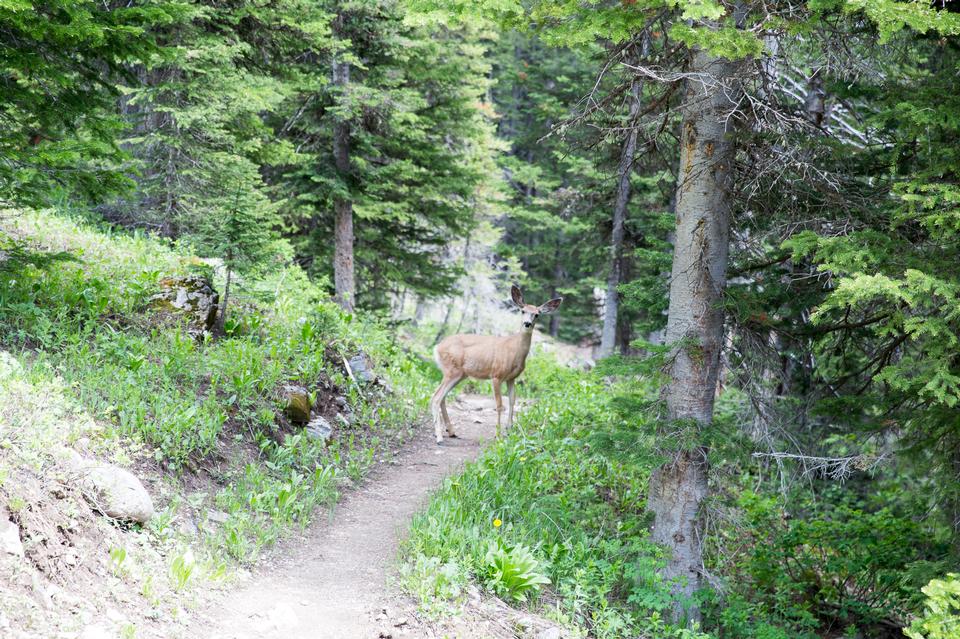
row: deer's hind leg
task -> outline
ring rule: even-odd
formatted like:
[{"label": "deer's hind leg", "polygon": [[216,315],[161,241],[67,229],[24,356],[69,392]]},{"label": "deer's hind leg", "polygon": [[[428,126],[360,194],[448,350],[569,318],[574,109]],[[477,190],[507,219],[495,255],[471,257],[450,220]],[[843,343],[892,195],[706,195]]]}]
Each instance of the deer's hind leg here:
[{"label": "deer's hind leg", "polygon": [[441,412],[445,425],[448,437],[452,438],[456,438],[457,436],[454,430],[452,422],[448,414],[445,399],[447,394],[453,390],[454,387],[462,381],[463,377],[461,377],[454,382],[440,399],[440,406]]},{"label": "deer's hind leg", "polygon": [[443,437],[442,433],[445,426],[448,433],[451,437],[455,436],[452,431],[452,424],[446,410],[445,399],[447,395],[462,379],[462,375],[452,374],[445,374],[443,380],[434,393],[431,399],[431,411],[434,423],[436,440],[438,444],[442,443]]}]

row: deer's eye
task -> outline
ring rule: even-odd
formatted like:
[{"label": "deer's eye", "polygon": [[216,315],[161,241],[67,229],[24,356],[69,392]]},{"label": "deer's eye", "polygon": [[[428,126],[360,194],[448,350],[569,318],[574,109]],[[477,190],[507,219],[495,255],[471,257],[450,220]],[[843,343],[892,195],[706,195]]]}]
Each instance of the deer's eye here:
[{"label": "deer's eye", "polygon": [[534,314],[534,319],[537,319],[539,316],[539,314]]}]

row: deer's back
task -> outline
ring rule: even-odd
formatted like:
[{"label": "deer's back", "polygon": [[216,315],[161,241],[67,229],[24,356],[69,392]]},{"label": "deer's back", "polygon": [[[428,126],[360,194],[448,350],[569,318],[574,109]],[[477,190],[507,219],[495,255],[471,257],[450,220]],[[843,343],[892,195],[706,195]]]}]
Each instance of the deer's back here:
[{"label": "deer's back", "polygon": [[441,341],[436,348],[437,362],[444,371],[453,371],[478,379],[489,379],[495,377],[505,380],[513,379],[522,372],[527,354],[515,336],[502,337],[466,334],[451,335]]}]

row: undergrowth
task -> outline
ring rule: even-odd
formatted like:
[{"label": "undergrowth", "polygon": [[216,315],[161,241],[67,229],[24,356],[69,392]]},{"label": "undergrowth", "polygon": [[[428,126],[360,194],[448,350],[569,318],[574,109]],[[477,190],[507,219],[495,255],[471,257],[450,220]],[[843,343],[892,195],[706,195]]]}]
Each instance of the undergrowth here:
[{"label": "undergrowth", "polygon": [[[862,492],[855,477],[846,484],[800,476],[801,482],[777,474],[777,468],[751,455],[758,446],[741,427],[745,398],[733,392],[721,397],[709,435],[714,491],[703,510],[708,532],[704,555],[708,586],[697,595],[705,612],[701,631],[665,624],[672,594],[656,574],[665,552],[650,542],[646,495],[648,476],[657,463],[657,386],[650,365],[632,366],[617,358],[591,373],[563,369],[542,357],[531,357],[520,392],[535,402],[520,412],[517,427],[458,475],[447,480],[425,510],[417,516],[403,552],[402,583],[429,615],[453,614],[463,602],[465,587],[472,581],[514,605],[530,607],[581,633],[596,638],[710,636],[732,639],[811,639],[830,636],[893,637],[926,607],[936,610],[912,625],[940,638],[943,624],[959,621],[958,611],[941,611],[943,601],[952,601],[937,576],[951,572],[949,536],[922,515],[922,501],[890,500],[887,493]],[[873,478],[873,485],[885,486],[883,478]]]},{"label": "undergrowth", "polygon": [[[152,527],[163,536],[173,535],[177,508],[185,507],[201,512],[213,505],[227,514],[226,521],[200,525],[212,548],[249,561],[292,525],[306,525],[315,506],[334,502],[343,482],[361,480],[373,463],[375,453],[395,438],[407,436],[425,404],[424,364],[400,349],[390,331],[372,319],[343,314],[298,267],[279,263],[236,284],[227,336],[195,340],[178,325],[151,312],[148,302],[161,277],[196,272],[211,274],[211,267],[191,256],[185,249],[145,234],[120,232],[47,212],[5,212],[0,229],[0,248],[8,258],[0,263],[0,344],[25,365],[33,378],[61,386],[98,426],[92,447],[108,452],[113,441],[139,441],[156,463],[176,473],[206,472],[220,487],[199,504],[174,497]],[[338,424],[329,444],[312,440],[280,418],[283,407],[278,388],[290,382],[314,389],[322,382],[346,398],[354,418],[349,426]],[[345,376],[340,360],[362,350],[373,359],[378,374],[388,380],[395,393],[364,391]]]},{"label": "undergrowth", "polygon": [[[596,433],[622,421],[624,417],[606,398],[627,385],[649,388],[650,382],[633,378],[612,387],[601,377],[561,368],[544,357],[530,357],[522,392],[537,401],[521,412],[511,435],[493,443],[477,462],[468,465],[463,473],[447,480],[425,511],[414,518],[412,533],[403,550],[405,587],[420,599],[425,611],[443,613],[442,599],[454,606],[465,582],[472,579],[504,598],[518,603],[529,601],[563,624],[585,628],[598,638],[613,638],[648,633],[658,637],[683,636],[687,631],[667,627],[659,616],[669,603],[669,594],[654,574],[662,553],[649,540],[643,499],[651,465],[642,443],[649,438],[649,422],[639,413],[630,425],[633,440],[623,445],[620,456],[607,454]],[[625,463],[620,457],[632,457],[635,463]]]}]

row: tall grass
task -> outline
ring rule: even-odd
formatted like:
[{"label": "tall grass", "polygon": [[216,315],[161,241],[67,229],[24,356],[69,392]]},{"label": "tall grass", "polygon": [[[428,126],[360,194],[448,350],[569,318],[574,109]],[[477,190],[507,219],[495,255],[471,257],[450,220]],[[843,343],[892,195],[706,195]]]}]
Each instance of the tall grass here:
[{"label": "tall grass", "polygon": [[[443,585],[432,587],[423,567],[433,565],[446,585],[473,578],[492,592],[515,601],[526,600],[566,625],[583,628],[598,638],[616,638],[654,632],[660,637],[686,632],[665,627],[657,615],[669,602],[668,593],[654,574],[661,553],[648,539],[644,492],[652,462],[647,453],[651,427],[642,414],[625,414],[609,399],[611,395],[653,393],[650,382],[636,378],[614,384],[597,375],[561,368],[544,357],[530,358],[522,392],[536,401],[519,414],[517,427],[506,437],[493,443],[477,462],[467,466],[464,472],[447,480],[425,510],[416,517],[403,551],[407,589],[420,597],[425,609],[437,610],[437,596],[455,599],[458,589]],[[518,596],[506,576],[518,572],[544,577]],[[631,430],[632,442],[624,448],[602,437],[602,432]]]}]

